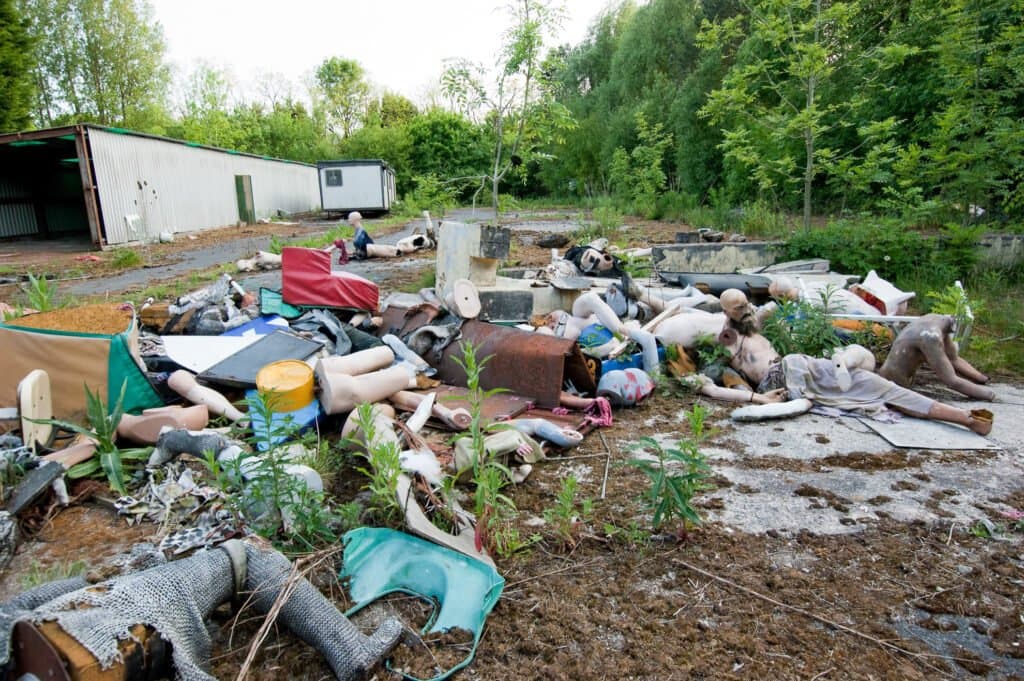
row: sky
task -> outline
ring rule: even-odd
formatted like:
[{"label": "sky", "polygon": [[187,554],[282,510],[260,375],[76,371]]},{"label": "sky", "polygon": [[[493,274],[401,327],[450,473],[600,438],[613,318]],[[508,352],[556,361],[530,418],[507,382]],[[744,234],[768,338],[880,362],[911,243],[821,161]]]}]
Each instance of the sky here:
[{"label": "sky", "polygon": [[[381,88],[403,94],[417,104],[424,104],[443,70],[445,58],[464,57],[491,67],[496,59],[504,30],[511,24],[505,0],[271,0],[150,0],[157,20],[162,24],[167,45],[167,57],[181,79],[201,63],[229,71],[237,90],[247,98],[259,97],[267,74],[278,74],[268,81],[279,87],[283,77],[293,85],[293,97],[305,99],[306,83],[317,66],[327,57],[337,56],[358,61],[366,70],[368,80]],[[609,0],[563,0],[568,15],[560,37],[551,44],[579,44],[591,23],[608,5]]]}]

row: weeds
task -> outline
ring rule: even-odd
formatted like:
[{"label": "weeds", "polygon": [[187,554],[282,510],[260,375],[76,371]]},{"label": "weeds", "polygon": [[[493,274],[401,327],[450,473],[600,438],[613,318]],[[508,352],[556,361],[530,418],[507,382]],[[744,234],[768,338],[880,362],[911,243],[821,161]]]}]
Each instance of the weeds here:
[{"label": "weeds", "polygon": [[374,419],[373,404],[363,403],[356,407],[356,421],[366,444],[366,457],[369,467],[357,467],[358,471],[367,476],[369,480],[365,487],[370,493],[370,506],[375,512],[379,513],[384,521],[391,520],[399,515],[401,511],[397,495],[398,478],[401,472],[400,463],[400,453],[395,442],[378,442]]},{"label": "weeds", "polygon": [[112,253],[110,260],[111,265],[118,269],[125,269],[137,267],[141,265],[143,260],[139,253],[132,249],[128,248],[116,248]]},{"label": "weeds", "polygon": [[593,500],[588,498],[582,498],[577,506],[578,479],[573,475],[569,475],[562,480],[561,486],[556,498],[556,504],[553,508],[545,510],[543,515],[547,523],[551,525],[556,537],[563,546],[571,550],[576,547],[580,540],[582,531],[591,520],[593,512]]},{"label": "weeds", "polygon": [[268,252],[280,255],[282,252],[284,244],[279,238],[276,234],[271,236],[270,241],[268,247]]},{"label": "weeds", "polygon": [[27,573],[21,576],[19,580],[22,590],[27,590],[48,583],[80,576],[86,573],[89,567],[88,563],[84,560],[62,561],[45,568],[37,561],[33,560]]},{"label": "weeds", "polygon": [[471,342],[463,342],[460,347],[463,355],[454,359],[466,374],[467,398],[471,420],[469,430],[473,463],[472,468],[474,488],[474,510],[477,520],[477,544],[502,557],[507,557],[529,546],[533,540],[524,541],[512,523],[517,512],[514,502],[501,491],[512,482],[510,470],[504,465],[490,458],[486,450],[483,417],[483,406],[486,398],[505,390],[500,388],[485,391],[481,388],[480,380],[490,356],[478,360],[476,347]]},{"label": "weeds", "polygon": [[643,458],[633,458],[627,463],[641,470],[651,480],[651,488],[643,495],[648,506],[654,510],[652,525],[656,532],[664,525],[677,519],[681,522],[677,532],[678,536],[684,536],[688,526],[699,525],[702,520],[691,502],[694,495],[711,486],[707,483],[711,470],[699,449],[699,444],[705,437],[704,421],[708,412],[697,404],[687,415],[693,438],[680,439],[675,448],[666,448],[653,438],[643,436],[633,450],[651,451],[656,458],[656,462]]},{"label": "weeds", "polygon": [[216,460],[216,453],[206,452],[206,462],[215,483],[223,491],[233,509],[257,534],[272,540],[282,548],[307,551],[339,539],[338,529],[343,522],[322,491],[312,489],[294,469],[291,461],[278,450],[278,443],[292,439],[298,427],[289,420],[274,419],[273,398],[263,393],[247,398],[248,412],[252,415],[253,434],[249,441],[255,451],[265,446],[262,452],[244,452],[223,466]]},{"label": "weeds", "polygon": [[842,339],[837,335],[830,319],[827,314],[829,299],[827,290],[823,296],[824,307],[820,307],[809,301],[783,301],[775,313],[763,322],[761,333],[768,339],[780,355],[795,354],[804,354],[814,357],[828,356],[832,350],[844,344]]},{"label": "weeds", "polygon": [[89,460],[72,466],[67,472],[68,479],[98,476],[101,472],[106,478],[110,487],[120,495],[126,495],[125,474],[125,464],[129,462],[136,468],[148,459],[151,448],[119,449],[115,443],[117,427],[123,415],[123,402],[127,386],[126,380],[122,385],[118,399],[113,408],[108,410],[102,399],[98,390],[94,393],[85,384],[86,400],[86,415],[89,427],[61,420],[47,419],[40,421],[81,435],[96,442],[96,456]]},{"label": "weeds", "polygon": [[57,286],[53,281],[48,279],[44,276],[36,277],[31,273],[28,273],[28,283],[26,291],[29,307],[41,312],[52,310],[57,306],[55,299],[57,290]]}]

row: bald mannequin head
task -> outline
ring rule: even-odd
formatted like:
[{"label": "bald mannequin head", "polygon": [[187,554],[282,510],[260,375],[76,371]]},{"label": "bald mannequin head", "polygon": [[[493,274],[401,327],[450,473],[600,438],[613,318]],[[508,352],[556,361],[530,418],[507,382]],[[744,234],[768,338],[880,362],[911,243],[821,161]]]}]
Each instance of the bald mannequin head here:
[{"label": "bald mannequin head", "polygon": [[774,298],[780,300],[786,299],[791,300],[799,300],[799,290],[793,280],[788,277],[782,276],[773,279],[769,286],[769,294]]},{"label": "bald mannequin head", "polygon": [[733,328],[742,335],[748,335],[757,331],[757,321],[754,308],[749,302],[746,295],[738,289],[727,289],[720,295],[720,304],[727,319],[727,325]]},{"label": "bald mannequin head", "polygon": [[349,224],[355,226],[361,223],[362,215],[358,211],[354,211],[348,214],[348,220]]}]

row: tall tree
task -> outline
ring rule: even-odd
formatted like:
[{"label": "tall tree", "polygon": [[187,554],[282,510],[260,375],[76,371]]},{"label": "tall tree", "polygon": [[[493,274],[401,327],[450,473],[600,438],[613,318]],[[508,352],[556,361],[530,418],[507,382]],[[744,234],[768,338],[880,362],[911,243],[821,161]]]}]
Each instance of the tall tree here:
[{"label": "tall tree", "polygon": [[331,57],[323,61],[317,69],[315,76],[322,104],[326,112],[330,129],[339,138],[347,137],[360,123],[365,113],[370,91],[369,83],[365,79],[365,71],[357,61],[338,57]]},{"label": "tall tree", "polygon": [[490,183],[492,204],[497,215],[501,184],[513,170],[522,169],[539,147],[531,144],[531,136],[549,135],[572,125],[568,111],[554,100],[541,70],[543,43],[560,26],[565,10],[542,0],[515,0],[507,6],[511,19],[496,65],[497,74],[492,94],[476,76],[480,72],[463,61],[452,65],[442,77],[442,86],[449,97],[469,104],[482,103],[488,107],[487,118],[492,128],[493,149],[489,172],[481,177],[480,191]]},{"label": "tall tree", "polygon": [[[779,192],[789,186],[801,187],[804,228],[810,228],[815,182],[819,174],[830,167],[838,167],[839,149],[821,143],[843,126],[848,115],[857,108],[863,111],[866,99],[860,92],[838,91],[839,74],[855,62],[868,61],[877,75],[894,69],[913,52],[905,46],[894,42],[872,50],[859,50],[851,34],[856,19],[863,11],[858,0],[752,0],[742,3],[745,12],[725,20],[704,25],[700,39],[705,48],[720,49],[731,44],[737,45],[734,62],[725,76],[721,87],[712,92],[701,112],[723,127],[722,149],[729,160],[751,169],[761,191]],[[898,121],[892,118],[877,120],[861,117],[861,146],[868,156],[879,147],[885,147]]]},{"label": "tall tree", "polygon": [[22,18],[15,5],[13,0],[0,0],[0,133],[24,129],[29,126],[33,102],[34,84],[32,73],[33,61],[32,40],[28,32],[28,22]]},{"label": "tall tree", "polygon": [[927,147],[925,172],[947,204],[958,208],[966,220],[972,215],[971,205],[1016,216],[1024,215],[1024,56],[1024,0],[945,0],[942,9],[944,29],[934,42],[941,77],[936,86],[943,100],[934,114],[935,129]]},{"label": "tall tree", "polygon": [[163,59],[166,49],[162,28],[147,0],[22,0],[25,11],[32,23],[32,31],[38,38],[36,79],[39,97],[36,112],[39,124],[48,125],[68,121],[89,120],[103,124],[151,129],[165,118],[170,73]]}]

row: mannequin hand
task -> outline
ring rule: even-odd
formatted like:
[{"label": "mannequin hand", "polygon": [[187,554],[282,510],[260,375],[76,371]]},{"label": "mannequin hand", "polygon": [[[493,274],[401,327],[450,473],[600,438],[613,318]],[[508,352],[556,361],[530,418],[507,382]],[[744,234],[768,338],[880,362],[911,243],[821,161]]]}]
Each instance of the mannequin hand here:
[{"label": "mannequin hand", "polygon": [[758,402],[765,404],[772,403],[779,403],[788,401],[788,391],[784,388],[780,388],[761,394],[762,400]]}]

